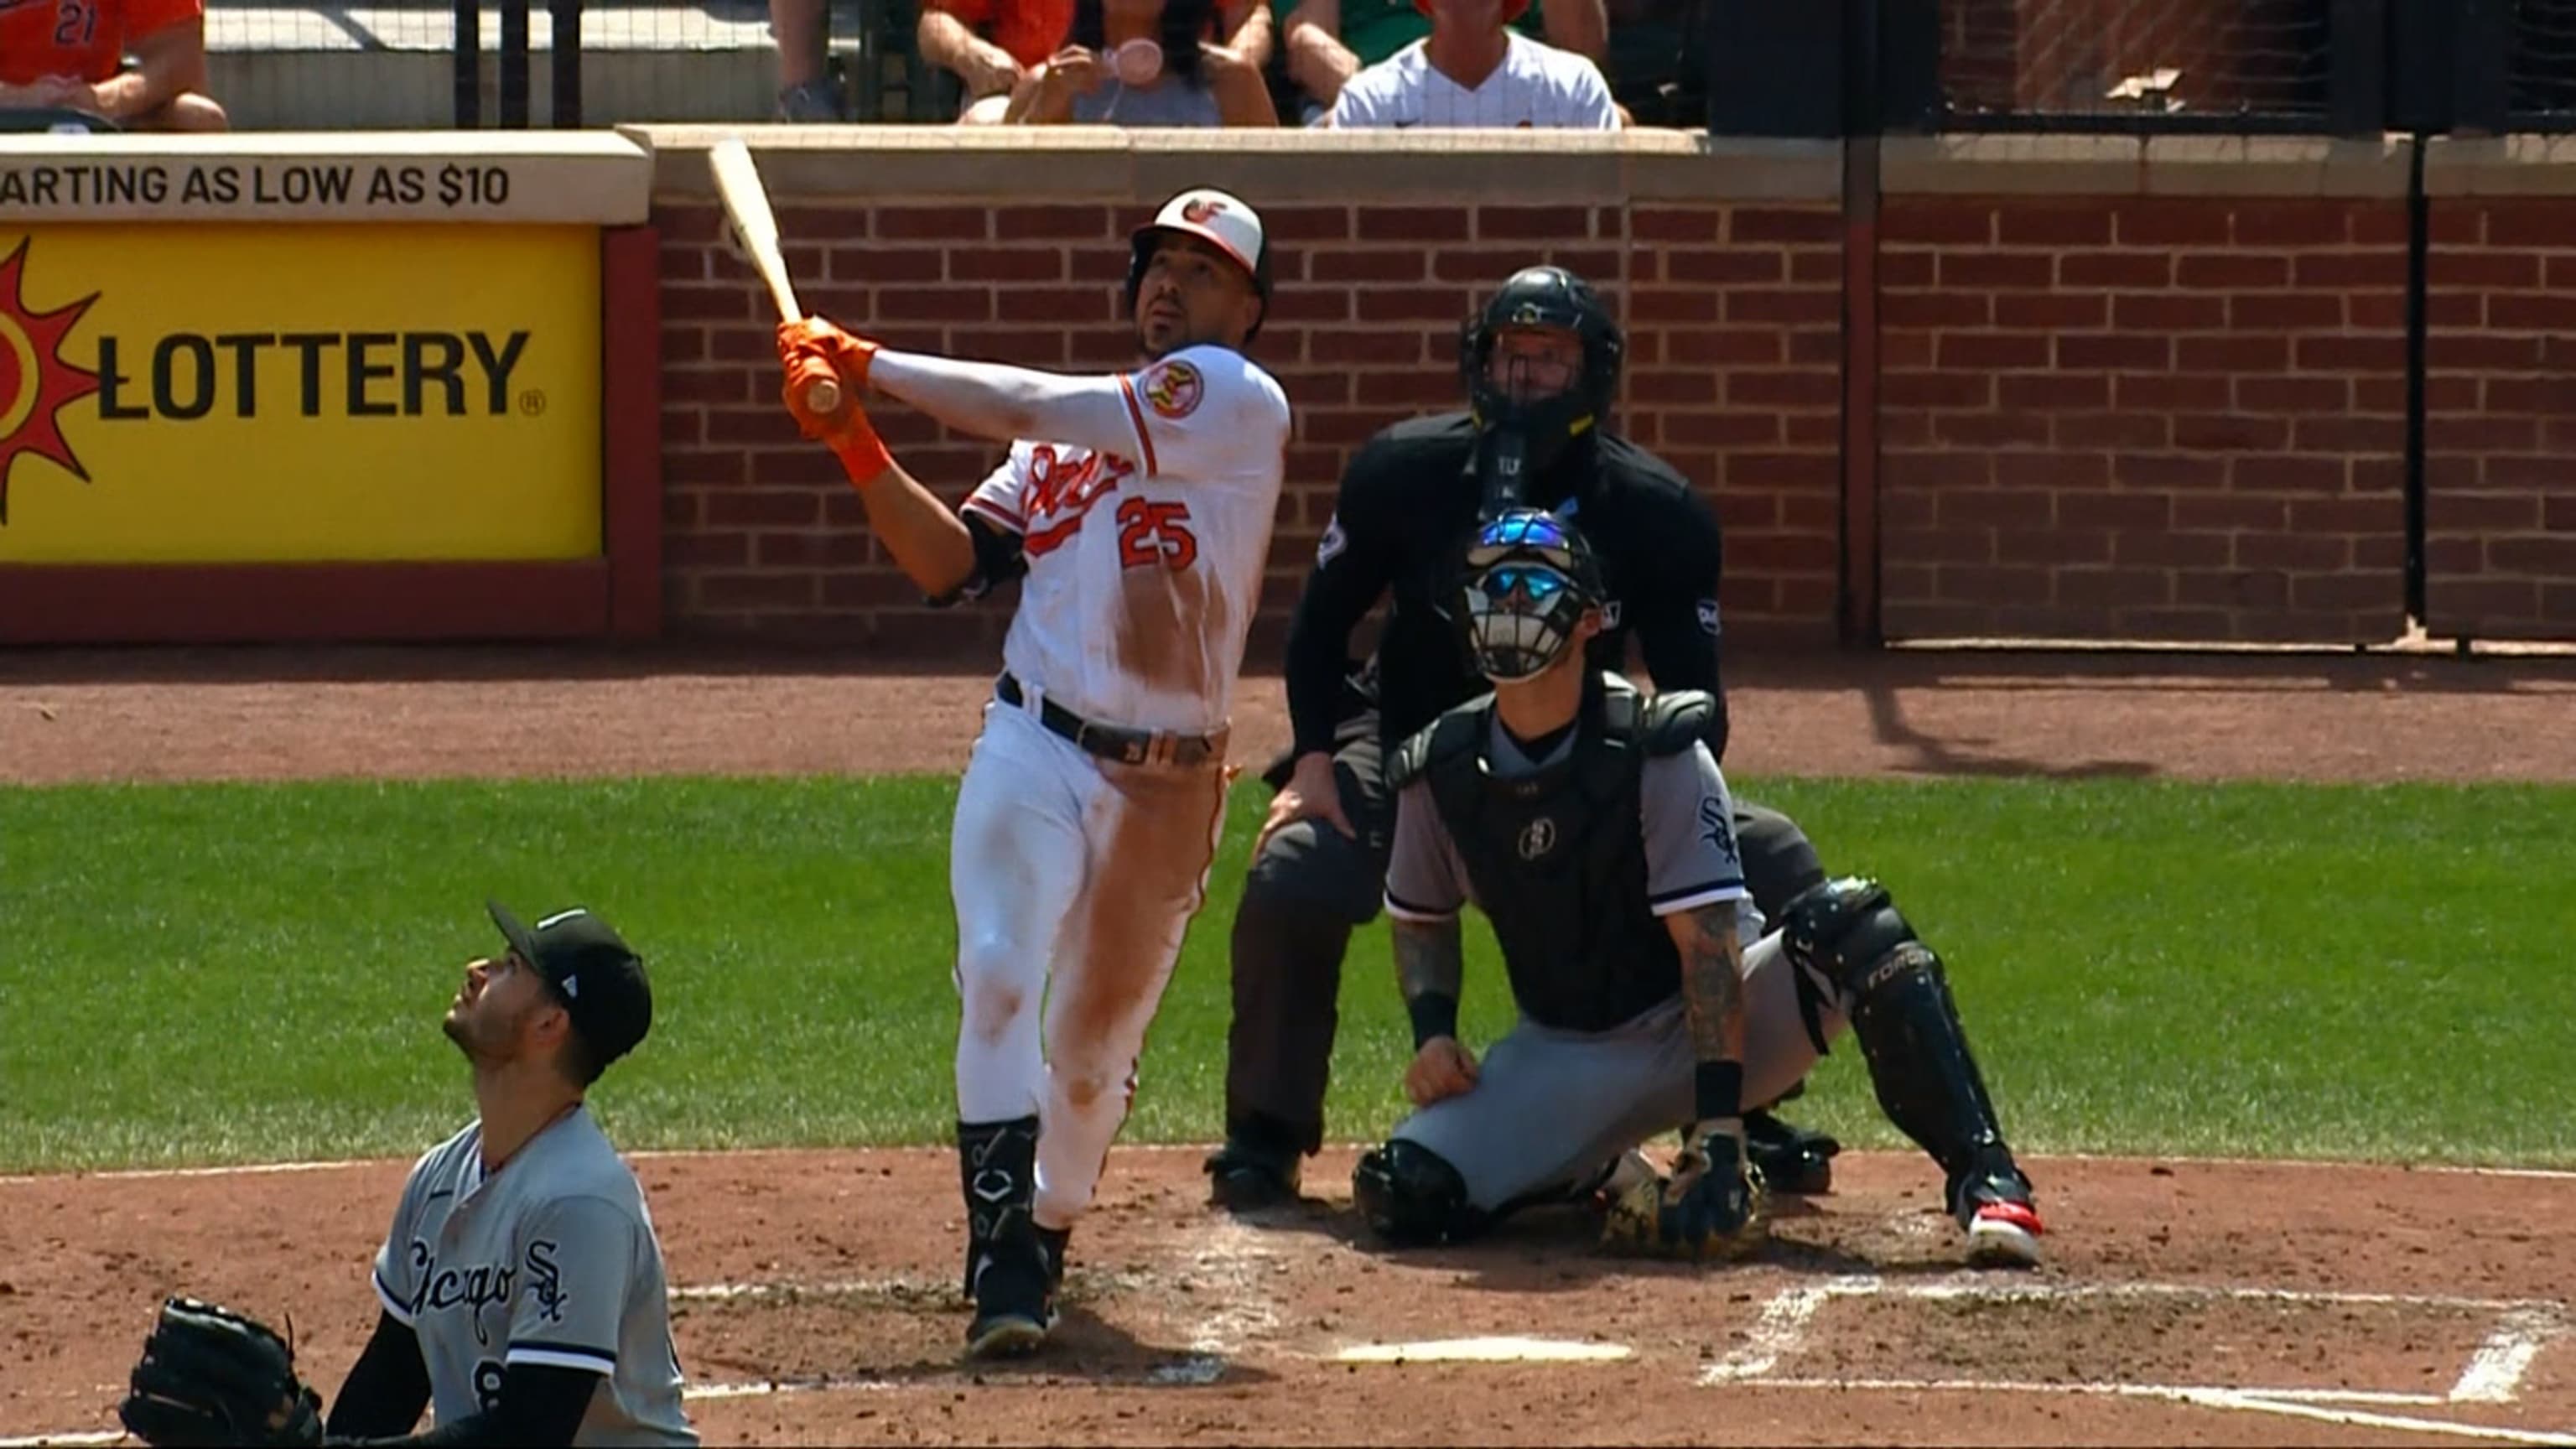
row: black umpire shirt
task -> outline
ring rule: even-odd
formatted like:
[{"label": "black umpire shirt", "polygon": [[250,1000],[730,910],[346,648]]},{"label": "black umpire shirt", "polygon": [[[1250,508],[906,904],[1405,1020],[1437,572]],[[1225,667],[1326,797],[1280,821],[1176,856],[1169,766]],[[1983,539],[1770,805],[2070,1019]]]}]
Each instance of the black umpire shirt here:
[{"label": "black umpire shirt", "polygon": [[[1379,734],[1390,746],[1426,725],[1442,711],[1487,691],[1448,615],[1463,553],[1475,527],[1481,487],[1474,473],[1476,435],[1468,413],[1461,411],[1397,423],[1373,437],[1345,468],[1334,511],[1291,623],[1284,668],[1296,753],[1332,752],[1342,713],[1351,633],[1382,597],[1392,596],[1377,650]],[[1718,651],[1721,537],[1715,510],[1667,463],[1622,438],[1594,433],[1572,441],[1547,470],[1528,479],[1524,503],[1557,512],[1585,535],[1599,561],[1608,595],[1603,630],[1588,656],[1595,668],[1623,669],[1632,632],[1657,690],[1701,689],[1720,701],[1708,745],[1722,759],[1727,728]]]}]

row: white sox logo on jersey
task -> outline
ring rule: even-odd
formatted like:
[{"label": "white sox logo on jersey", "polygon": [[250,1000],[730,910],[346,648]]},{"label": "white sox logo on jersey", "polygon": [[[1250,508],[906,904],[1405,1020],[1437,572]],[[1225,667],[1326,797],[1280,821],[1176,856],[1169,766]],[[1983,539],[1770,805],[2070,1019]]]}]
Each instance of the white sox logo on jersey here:
[{"label": "white sox logo on jersey", "polygon": [[[491,1341],[482,1310],[491,1305],[507,1306],[520,1280],[520,1270],[505,1264],[482,1264],[459,1268],[440,1268],[429,1242],[415,1238],[408,1248],[417,1286],[406,1308],[415,1318],[425,1311],[465,1310],[479,1343],[488,1345]],[[549,1321],[559,1322],[566,1296],[561,1287],[557,1244],[550,1240],[531,1240],[525,1255],[529,1294]]]}]

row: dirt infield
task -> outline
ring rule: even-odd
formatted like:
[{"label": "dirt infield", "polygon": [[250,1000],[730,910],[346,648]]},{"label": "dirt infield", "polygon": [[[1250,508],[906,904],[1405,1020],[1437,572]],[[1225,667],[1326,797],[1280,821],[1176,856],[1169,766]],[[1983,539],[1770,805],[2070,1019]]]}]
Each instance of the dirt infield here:
[{"label": "dirt infield", "polygon": [[[1248,1224],[1208,1212],[1195,1152],[1127,1147],[1113,1152],[1100,1206],[1078,1231],[1061,1347],[1028,1369],[965,1370],[954,1158],[927,1151],[650,1155],[639,1162],[668,1251],[694,1415],[710,1442],[2299,1443],[2576,1442],[2576,1175],[2034,1157],[2050,1231],[2048,1266],[2033,1274],[1967,1274],[1928,1163],[1895,1154],[1846,1155],[1833,1194],[1784,1208],[1772,1249],[1753,1264],[1706,1272],[1598,1258],[1579,1211],[1529,1221],[1477,1250],[1385,1255],[1353,1242],[1344,1150],[1311,1164],[1309,1204]],[[452,651],[14,653],[0,657],[0,781],[956,769],[986,680],[868,676],[830,660]],[[2400,779],[2575,779],[2576,662],[2439,658],[1900,655],[1738,666],[1731,771]],[[180,1287],[296,1323],[310,1375],[333,1387],[373,1320],[364,1269],[404,1164],[372,1163],[294,1171],[0,1179],[0,1440],[112,1431],[112,1407],[156,1296]],[[1276,680],[1249,681],[1235,755],[1255,766],[1284,739]],[[1441,1361],[1465,1341],[1509,1361]]]}]

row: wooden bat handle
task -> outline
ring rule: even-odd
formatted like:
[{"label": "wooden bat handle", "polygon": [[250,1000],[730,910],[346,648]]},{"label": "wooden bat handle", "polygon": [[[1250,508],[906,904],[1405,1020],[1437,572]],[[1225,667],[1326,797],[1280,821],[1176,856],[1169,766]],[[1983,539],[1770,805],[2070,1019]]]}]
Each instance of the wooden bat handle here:
[{"label": "wooden bat handle", "polygon": [[838,410],[843,399],[836,375],[828,364],[809,357],[797,366],[796,379],[800,396],[807,410],[816,414],[828,414]]}]

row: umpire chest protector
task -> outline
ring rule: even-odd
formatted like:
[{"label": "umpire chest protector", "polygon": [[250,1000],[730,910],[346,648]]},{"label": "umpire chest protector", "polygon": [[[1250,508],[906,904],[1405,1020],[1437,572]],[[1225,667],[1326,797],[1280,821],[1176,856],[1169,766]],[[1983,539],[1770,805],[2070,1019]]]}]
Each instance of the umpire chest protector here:
[{"label": "umpire chest protector", "polygon": [[1498,777],[1489,758],[1495,707],[1490,694],[1453,709],[1404,744],[1389,772],[1392,787],[1422,779],[1466,869],[1472,893],[1492,924],[1520,1010],[1541,1025],[1573,1031],[1607,1031],[1678,992],[1680,959],[1663,922],[1651,912],[1641,818],[1641,779],[1645,759],[1685,751],[1703,728],[1714,703],[1702,692],[1676,692],[1648,701],[1617,675],[1601,674],[1587,690],[1572,749],[1565,757],[1527,775]]}]

